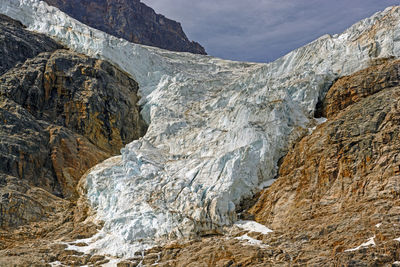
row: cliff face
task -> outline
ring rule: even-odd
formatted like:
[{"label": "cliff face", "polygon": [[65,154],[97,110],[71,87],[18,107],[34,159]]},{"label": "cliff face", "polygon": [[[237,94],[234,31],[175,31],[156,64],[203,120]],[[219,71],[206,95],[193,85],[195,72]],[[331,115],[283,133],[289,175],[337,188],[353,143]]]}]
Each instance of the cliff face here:
[{"label": "cliff face", "polygon": [[13,67],[18,63],[23,63],[28,58],[32,58],[42,52],[48,51],[52,51],[63,47],[50,38],[42,34],[38,34],[30,32],[19,22],[0,14],[0,56],[1,60],[0,71],[0,76]]},{"label": "cliff face", "polygon": [[[256,203],[250,210],[258,222],[265,224],[280,232],[286,232],[285,236],[289,240],[303,239],[304,243],[290,244],[286,240],[287,250],[292,252],[291,256],[295,263],[305,262],[322,265],[332,261],[339,265],[348,264],[349,259],[358,266],[366,266],[379,265],[397,260],[396,256],[399,252],[399,243],[393,240],[400,236],[400,230],[394,225],[400,220],[399,203],[400,187],[399,183],[400,119],[400,86],[400,61],[383,61],[364,70],[338,80],[330,89],[321,106],[321,113],[326,114],[328,120],[294,146],[283,160],[277,181],[269,188],[262,192]],[[367,245],[363,248],[350,251],[372,239],[374,244]],[[310,251],[301,254],[295,251]],[[318,258],[314,258],[313,253],[318,253]]]},{"label": "cliff face", "polygon": [[118,153],[120,148],[127,143],[145,134],[146,126],[139,115],[137,94],[138,84],[123,72],[105,61],[90,58],[67,50],[58,49],[62,47],[45,36],[28,32],[20,24],[5,17],[0,17],[0,39],[4,40],[1,51],[3,57],[0,68],[5,72],[0,76],[0,178],[0,191],[2,196],[0,204],[0,227],[14,227],[44,218],[53,212],[55,207],[49,203],[58,201],[56,195],[72,200],[77,200],[76,185],[83,174],[91,167],[103,160]]},{"label": "cliff face", "polygon": [[205,50],[198,42],[189,41],[182,29],[180,23],[169,19],[160,14],[156,14],[154,10],[137,0],[121,0],[123,1],[109,0],[44,0],[49,4],[58,8],[72,17],[90,26],[115,36],[135,43],[157,47],[173,51],[184,52],[189,52],[199,54],[206,54]]}]

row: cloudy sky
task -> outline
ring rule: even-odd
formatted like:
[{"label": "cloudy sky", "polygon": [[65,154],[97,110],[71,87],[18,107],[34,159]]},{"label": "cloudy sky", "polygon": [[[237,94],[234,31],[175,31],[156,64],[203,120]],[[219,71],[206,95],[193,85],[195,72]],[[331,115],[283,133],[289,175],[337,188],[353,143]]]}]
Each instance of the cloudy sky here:
[{"label": "cloudy sky", "polygon": [[327,33],[333,34],[341,32],[356,22],[392,5],[400,5],[400,0],[256,0],[141,0],[157,12],[180,22],[189,39],[197,41],[205,47],[208,54],[227,59],[246,61],[265,62],[271,61]]}]

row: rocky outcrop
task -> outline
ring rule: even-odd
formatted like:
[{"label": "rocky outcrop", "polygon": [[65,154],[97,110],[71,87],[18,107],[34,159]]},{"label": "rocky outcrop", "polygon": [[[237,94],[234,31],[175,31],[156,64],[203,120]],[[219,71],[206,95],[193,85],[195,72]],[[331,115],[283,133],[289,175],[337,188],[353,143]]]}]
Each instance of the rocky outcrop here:
[{"label": "rocky outcrop", "polygon": [[323,117],[330,118],[342,110],[351,105],[362,100],[363,98],[376,93],[386,88],[392,87],[400,85],[399,79],[400,67],[400,62],[387,59],[380,59],[375,61],[371,62],[371,67],[363,70],[354,75],[344,77],[337,81],[327,94],[316,113]]},{"label": "rocky outcrop", "polygon": [[0,173],[0,194],[2,198],[0,204],[0,228],[12,227],[26,224],[30,222],[34,222],[50,216],[60,211],[58,207],[62,206],[62,200],[46,191],[37,187],[33,187],[26,182],[15,177]]},{"label": "rocky outcrop", "polygon": [[0,78],[0,93],[16,102],[29,111],[35,118],[49,122],[55,125],[63,126],[77,133],[86,137],[94,144],[105,151],[115,154],[119,153],[119,149],[128,142],[138,138],[144,134],[146,128],[140,119],[138,107],[136,105],[138,98],[136,94],[138,89],[137,83],[127,75],[107,62],[91,58],[65,50],[58,50],[52,53],[44,53],[20,66],[11,70]]},{"label": "rocky outcrop", "polygon": [[[328,115],[328,121],[321,125],[310,135],[302,139],[285,157],[280,168],[278,180],[269,188],[263,192],[257,202],[250,210],[256,220],[278,231],[285,232],[285,240],[286,250],[292,252],[291,257],[294,263],[323,264],[335,262],[339,265],[353,264],[359,266],[370,266],[398,261],[399,245],[394,239],[400,237],[400,231],[394,226],[400,218],[399,203],[400,187],[398,183],[400,172],[399,166],[400,136],[400,97],[398,84],[400,80],[399,68],[400,61],[387,61],[338,80],[331,88],[322,104],[323,109],[322,114]],[[367,246],[357,250],[351,251],[372,238],[376,246]],[[296,239],[304,240],[303,244],[294,245]]]},{"label": "rocky outcrop", "polygon": [[95,59],[63,49],[55,42],[44,36],[26,31],[21,24],[6,17],[0,17],[0,37],[6,41],[1,43],[4,58],[0,66],[4,73],[0,77],[0,173],[1,177],[0,192],[1,197],[0,208],[0,227],[15,227],[50,216],[60,200],[56,196],[75,201],[78,197],[76,185],[83,174],[90,168],[104,159],[119,153],[119,149],[129,142],[145,134],[146,126],[139,114],[137,90],[138,84],[125,73],[107,62]]},{"label": "rocky outcrop", "polygon": [[72,17],[90,26],[120,38],[123,38],[131,42],[157,47],[173,51],[184,52],[189,52],[199,54],[206,54],[205,49],[199,44],[193,41],[189,41],[180,24],[161,15],[155,13],[153,9],[140,2],[140,0],[124,0],[120,1],[112,0],[45,0],[48,4],[58,8]]},{"label": "rocky outcrop", "polygon": [[42,52],[51,51],[62,47],[46,35],[30,32],[19,22],[0,14],[0,56],[1,60],[0,69],[0,75],[16,65],[18,63],[23,63],[28,58],[32,58]]},{"label": "rocky outcrop", "polygon": [[[2,127],[4,136],[1,156],[3,161],[1,171],[27,181],[52,193],[69,198],[77,196],[73,189],[85,171],[97,163],[112,155],[119,153],[119,149],[128,142],[138,138],[144,134],[146,127],[140,117],[137,102],[137,83],[122,72],[106,62],[89,58],[66,50],[59,50],[49,53],[43,53],[0,76],[0,95],[5,99],[2,104],[4,114]],[[15,114],[18,112],[24,113],[24,115]]]}]

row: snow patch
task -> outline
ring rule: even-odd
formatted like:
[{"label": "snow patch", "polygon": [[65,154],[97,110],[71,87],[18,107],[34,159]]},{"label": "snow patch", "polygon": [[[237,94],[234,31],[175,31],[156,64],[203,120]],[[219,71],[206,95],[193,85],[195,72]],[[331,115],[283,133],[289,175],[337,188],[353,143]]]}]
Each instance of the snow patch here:
[{"label": "snow patch", "polygon": [[251,232],[255,232],[263,234],[267,234],[273,231],[265,226],[254,221],[246,220],[239,220],[241,221],[237,221],[234,225],[244,230]]},{"label": "snow patch", "polygon": [[255,239],[251,237],[246,234],[245,235],[237,237],[235,239],[243,241],[245,241],[249,244],[251,245],[263,247],[267,247],[267,245],[263,245],[262,242],[262,241]]},{"label": "snow patch", "polygon": [[326,122],[327,120],[327,118],[323,117],[319,118],[315,118],[315,120],[316,120],[318,125],[319,125]]},{"label": "snow patch", "polygon": [[107,257],[106,259],[110,260],[109,261],[109,262],[102,264],[102,267],[113,267],[117,266],[117,264],[122,260],[120,259],[116,259]]},{"label": "snow patch", "polygon": [[269,180],[260,184],[259,187],[260,190],[265,189],[271,186],[277,179],[273,179]]},{"label": "snow patch", "polygon": [[61,267],[66,265],[63,265],[60,261],[56,261],[54,262],[50,262],[49,264],[53,267]]},{"label": "snow patch", "polygon": [[351,249],[345,250],[345,252],[349,252],[358,250],[365,247],[374,246],[376,245],[374,240],[375,236],[373,237],[372,237],[366,242],[355,248]]},{"label": "snow patch", "polygon": [[308,134],[311,135],[317,127],[317,126],[326,122],[327,120],[327,118],[322,117],[320,118],[314,118],[314,122],[315,120],[314,125],[316,126],[310,127],[308,129]]}]

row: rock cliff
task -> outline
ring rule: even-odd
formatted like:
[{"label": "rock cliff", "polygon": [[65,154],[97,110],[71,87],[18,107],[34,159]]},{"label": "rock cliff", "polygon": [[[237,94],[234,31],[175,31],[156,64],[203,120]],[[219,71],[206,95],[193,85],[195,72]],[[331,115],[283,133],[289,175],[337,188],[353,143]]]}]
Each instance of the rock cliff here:
[{"label": "rock cliff", "polygon": [[26,31],[19,23],[3,16],[0,19],[0,38],[5,41],[1,43],[3,59],[0,67],[4,72],[0,77],[0,162],[1,184],[0,227],[14,227],[45,218],[55,209],[52,201],[58,201],[56,196],[74,200],[78,198],[76,186],[81,176],[91,167],[103,160],[118,153],[125,144],[145,134],[146,126],[139,114],[137,90],[138,84],[125,73],[107,62],[95,59],[66,50],[47,37]]},{"label": "rock cliff", "polygon": [[19,22],[0,14],[0,59],[1,57],[0,75],[16,65],[18,63],[23,63],[27,58],[32,58],[42,52],[49,51],[53,51],[56,49],[63,47],[49,37],[42,34],[37,34],[29,31]]},{"label": "rock cliff", "polygon": [[138,0],[69,0],[45,0],[48,4],[56,7],[85,24],[115,36],[135,43],[157,47],[173,51],[184,52],[189,52],[199,54],[206,54],[205,50],[199,43],[189,40],[178,22],[169,19],[162,15],[155,13],[153,9],[142,3]]},{"label": "rock cliff", "polygon": [[[269,188],[262,192],[256,203],[250,210],[258,222],[265,224],[280,232],[286,232],[286,251],[290,252],[293,262],[324,265],[334,261],[338,265],[348,265],[350,258],[356,266],[367,266],[387,264],[398,260],[399,244],[394,241],[400,234],[399,229],[395,226],[400,217],[399,209],[400,205],[399,199],[400,189],[398,181],[400,172],[398,154],[400,150],[399,134],[400,102],[399,86],[400,78],[400,61],[385,60],[350,76],[342,77],[331,87],[322,103],[322,114],[327,114],[328,121],[317,127],[311,135],[305,137],[291,149],[282,161],[277,181]],[[374,244],[352,251],[372,238]],[[289,240],[304,240],[304,242],[290,245]]]}]

